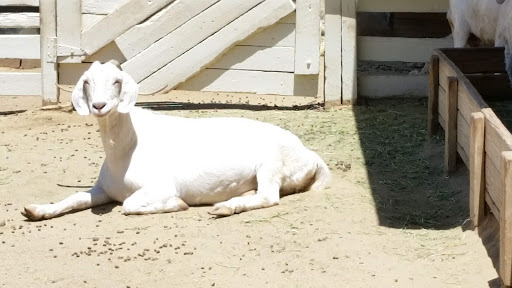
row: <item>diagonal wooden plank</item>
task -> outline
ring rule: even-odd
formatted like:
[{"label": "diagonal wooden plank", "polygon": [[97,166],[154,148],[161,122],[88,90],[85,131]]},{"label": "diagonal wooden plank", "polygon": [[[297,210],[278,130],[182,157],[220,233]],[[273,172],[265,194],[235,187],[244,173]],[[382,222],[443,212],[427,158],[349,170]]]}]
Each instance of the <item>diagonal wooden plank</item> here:
[{"label": "diagonal wooden plank", "polygon": [[158,41],[148,48],[126,62],[122,64],[123,69],[126,71],[138,82],[144,79],[171,61],[184,53],[225,26],[264,0],[222,0],[184,24],[174,31]]},{"label": "diagonal wooden plank", "polygon": [[116,10],[82,33],[81,41],[83,50],[90,55],[97,51],[102,47],[106,45],[135,25],[143,21],[167,5],[175,0],[154,0],[150,1],[144,0],[131,0]]},{"label": "diagonal wooden plank", "polygon": [[152,75],[141,82],[140,85],[141,91],[155,91],[154,88],[159,89],[167,85],[166,90],[169,90],[196,74],[236,44],[257,31],[273,24],[283,17],[294,11],[295,7],[294,3],[290,0],[267,0],[232,22],[218,32],[173,61],[169,63]]},{"label": "diagonal wooden plank", "polygon": [[115,41],[120,50],[126,59],[130,59],[154,43],[179,27],[212,5],[220,0],[180,0],[173,3],[143,23],[135,26],[122,35],[118,37]]}]

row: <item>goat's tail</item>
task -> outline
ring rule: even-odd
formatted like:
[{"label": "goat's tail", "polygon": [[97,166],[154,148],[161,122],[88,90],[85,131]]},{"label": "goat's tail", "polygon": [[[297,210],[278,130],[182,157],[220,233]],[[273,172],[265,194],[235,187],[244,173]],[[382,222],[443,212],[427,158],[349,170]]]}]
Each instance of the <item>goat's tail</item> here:
[{"label": "goat's tail", "polygon": [[311,190],[321,190],[327,188],[330,182],[331,178],[331,173],[328,167],[324,161],[320,158],[320,156],[315,153],[314,153],[317,159],[317,166],[315,174],[315,178],[314,182],[311,186]]}]

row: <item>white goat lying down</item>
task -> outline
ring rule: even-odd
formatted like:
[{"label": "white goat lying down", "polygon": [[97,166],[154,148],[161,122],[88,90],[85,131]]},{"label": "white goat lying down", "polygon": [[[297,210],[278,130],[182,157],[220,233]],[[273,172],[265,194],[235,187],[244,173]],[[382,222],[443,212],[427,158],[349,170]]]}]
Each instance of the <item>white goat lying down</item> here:
[{"label": "white goat lying down", "polygon": [[[213,118],[195,119],[167,116],[134,107],[138,93],[138,86],[131,77],[112,62],[101,64],[95,61],[79,80],[72,94],[72,101],[77,112],[81,115],[91,114],[97,117],[106,157],[95,186],[88,191],[76,193],[55,204],[27,205],[22,214],[32,220],[50,219],[72,210],[85,209],[114,201],[123,202],[124,214],[144,214],[170,212],[185,210],[191,205],[215,204],[210,214],[220,216],[226,216],[245,211],[277,205],[281,195],[308,190],[318,190],[326,187],[330,179],[330,171],[322,159],[315,153],[305,147],[297,137],[290,132],[273,125],[243,118]],[[248,196],[241,195],[252,190],[257,190],[255,194]]]}]

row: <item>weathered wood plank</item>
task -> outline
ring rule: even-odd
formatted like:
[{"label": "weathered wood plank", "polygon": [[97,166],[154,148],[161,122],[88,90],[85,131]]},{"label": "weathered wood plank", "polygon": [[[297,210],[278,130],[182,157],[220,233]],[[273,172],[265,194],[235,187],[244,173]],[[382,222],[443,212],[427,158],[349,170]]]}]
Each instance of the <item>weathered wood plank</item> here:
[{"label": "weathered wood plank", "polygon": [[471,132],[470,137],[471,141],[470,146],[470,159],[469,163],[470,177],[470,218],[472,221],[474,227],[478,227],[482,222],[484,218],[484,207],[485,179],[484,174],[485,170],[484,163],[485,156],[484,135],[485,119],[483,113],[479,112],[471,114],[470,126]]},{"label": "weathered wood plank", "polygon": [[359,95],[368,98],[383,98],[393,96],[405,96],[424,97],[428,95],[428,77],[425,75],[417,75],[413,76],[407,75],[371,75],[359,74],[358,79]]},{"label": "weathered wood plank", "polygon": [[385,1],[379,0],[358,0],[358,11],[365,12],[447,12],[449,6],[448,1],[444,0],[432,0],[428,1],[420,0],[389,0]]},{"label": "weathered wood plank", "polygon": [[296,13],[297,17],[296,30],[295,69],[295,74],[304,75],[314,75],[319,73],[320,45],[320,0],[297,0]]},{"label": "weathered wood plank", "polygon": [[502,281],[505,286],[512,286],[512,151],[506,151],[502,153],[502,169],[503,173],[501,181],[504,195],[503,202],[500,208],[500,258],[499,273]]},{"label": "weathered wood plank", "polygon": [[40,59],[40,35],[0,35],[0,58],[21,59]]},{"label": "weathered wood plank", "polygon": [[[25,12],[18,13],[0,13],[0,28],[39,28],[40,22],[39,17],[39,13]],[[2,4],[0,2],[0,7]]]},{"label": "weathered wood plank", "polygon": [[501,181],[502,175],[496,165],[501,165],[501,163],[493,163],[493,161],[486,152],[485,159],[485,170],[484,174],[485,178],[485,187],[488,192],[490,197],[497,206],[499,211],[501,210],[502,198],[502,185]]},{"label": "weathered wood plank", "polygon": [[[90,55],[97,51],[133,26],[141,22],[175,0],[154,0],[150,1],[144,0],[132,0],[121,6],[116,10],[82,33],[82,49]],[[131,15],[131,17],[127,17],[126,15]]]},{"label": "weathered wood plank", "polygon": [[457,114],[458,86],[458,82],[456,77],[451,77],[448,79],[447,102],[447,113],[446,111],[447,119],[446,118],[447,123],[445,131],[445,172],[451,172],[455,171],[456,167],[457,153]]},{"label": "weathered wood plank", "polygon": [[357,50],[357,39],[356,8],[356,0],[341,0],[342,12],[342,54],[342,90],[343,98],[342,100],[343,104],[357,104],[358,89],[357,66],[358,57]]},{"label": "weathered wood plank", "polygon": [[[467,121],[462,115],[461,113],[457,113],[457,142],[465,152],[468,155],[470,155],[470,135],[471,131],[470,129],[470,125]],[[468,168],[470,168],[469,165]]]},{"label": "weathered wood plank", "polygon": [[0,67],[16,68],[20,68],[21,63],[21,59],[4,59],[0,58]]},{"label": "weathered wood plank", "polygon": [[19,72],[0,72],[0,95],[9,95],[13,96],[22,95],[41,95],[41,73]]},{"label": "weathered wood plank", "polygon": [[499,210],[498,208],[491,197],[489,193],[490,192],[486,190],[485,195],[485,200],[490,209],[491,213],[494,215],[495,219],[498,219],[497,223],[498,221],[499,223],[500,215]]},{"label": "weathered wood plank", "polygon": [[[73,47],[79,49],[81,45],[81,0],[67,0],[63,1],[57,1],[57,44],[69,47]],[[66,54],[65,56],[71,55],[70,54]],[[65,55],[58,55],[63,56]]]},{"label": "weathered wood plank", "polygon": [[96,14],[105,15],[109,14],[113,12],[120,7],[125,4],[131,0],[82,0],[82,13],[87,14]]},{"label": "weathered wood plank", "polygon": [[192,0],[180,0],[173,3],[142,23],[131,28],[125,33],[117,38],[115,42],[126,59],[130,59],[159,40],[214,4],[220,0],[204,0],[200,1]]},{"label": "weathered wood plank", "polygon": [[289,24],[277,23],[262,31],[254,33],[254,35],[252,35],[238,44],[240,46],[251,46],[274,47],[295,47],[295,24]]},{"label": "weathered wood plank", "polygon": [[452,76],[456,76],[456,72],[444,61],[440,61],[439,66],[440,75],[439,76],[439,83],[441,87],[446,90],[448,85],[448,77]]},{"label": "weathered wood plank", "polygon": [[39,0],[2,0],[0,5],[3,6],[31,6],[35,7],[39,6]]},{"label": "weathered wood plank", "polygon": [[58,81],[58,65],[55,60],[56,42],[57,32],[56,25],[56,0],[40,0],[40,11],[41,23],[45,23],[40,28],[41,41],[40,45],[41,65],[41,87],[42,101],[43,105],[47,105],[57,103],[59,100],[59,90],[55,85]]},{"label": "weathered wood plank", "polygon": [[436,55],[432,55],[431,57],[429,69],[429,90],[427,124],[428,138],[430,138],[437,133],[439,127],[438,118],[439,111],[438,106],[439,100],[439,57]]},{"label": "weathered wood plank", "polygon": [[481,110],[485,117],[485,150],[488,156],[497,167],[499,167],[501,160],[501,152],[506,151],[512,151],[512,136],[506,128],[501,122],[493,111],[489,108],[486,108]]},{"label": "weathered wood plank", "polygon": [[457,152],[458,152],[460,157],[463,161],[464,164],[468,167],[469,167],[469,157],[466,153],[466,152],[459,143],[458,145],[457,143]]},{"label": "weathered wood plank", "polygon": [[479,112],[482,108],[486,108],[480,106],[471,95],[466,86],[461,83],[459,86],[458,93],[458,108],[460,112],[466,120],[467,121],[469,121],[470,115],[475,112]]},{"label": "weathered wood plank", "polygon": [[342,104],[342,34],[341,1],[337,0],[325,0],[325,103],[329,106]]},{"label": "weathered wood plank", "polygon": [[446,128],[446,121],[440,113],[439,115],[439,123],[440,125],[443,129],[444,131]]},{"label": "weathered wood plank", "polygon": [[[176,90],[203,91],[243,92],[246,93],[267,94],[286,95],[309,96],[317,96],[318,92],[318,79],[317,75],[303,76],[299,76],[292,73],[254,71],[215,69],[207,69],[177,87]],[[253,80],[258,79],[258,81]]]},{"label": "weathered wood plank", "polygon": [[[203,41],[264,0],[237,0],[229,1],[223,0],[214,5],[175,30],[173,32],[162,38],[148,48],[122,64],[123,69],[127,71],[132,76],[135,81],[139,82],[158,70],[187,51]],[[201,57],[201,54],[197,54],[196,57]],[[220,38],[219,41],[225,41]]]},{"label": "weathered wood plank", "polygon": [[141,91],[155,91],[167,85],[167,89],[171,89],[175,87],[200,71],[240,41],[259,30],[275,23],[281,18],[293,11],[295,7],[292,1],[288,0],[267,0],[235,20],[213,35],[191,49],[181,56],[177,58],[140,83]]},{"label": "weathered wood plank", "polygon": [[291,47],[275,47],[243,46],[235,46],[208,67],[211,68],[230,69],[245,70],[272,71],[277,72],[294,72],[294,49]]},{"label": "weathered wood plank", "polygon": [[453,46],[453,39],[447,38],[438,39],[424,38],[408,38],[386,37],[360,36],[357,37],[358,45],[358,54],[359,60],[366,61],[392,61],[415,62],[428,62],[432,53],[432,50],[436,48],[449,47]]},{"label": "weathered wood plank", "polygon": [[[446,111],[446,92],[440,85],[438,95],[439,95],[438,102],[438,113],[445,119],[447,118],[446,113],[447,109]],[[444,125],[443,128],[444,130]]]}]

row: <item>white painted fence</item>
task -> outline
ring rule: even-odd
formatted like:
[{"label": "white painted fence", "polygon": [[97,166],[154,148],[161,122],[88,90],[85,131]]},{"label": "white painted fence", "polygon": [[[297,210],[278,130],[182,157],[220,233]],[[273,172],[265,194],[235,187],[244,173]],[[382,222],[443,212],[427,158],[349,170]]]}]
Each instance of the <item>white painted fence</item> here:
[{"label": "white painted fence", "polygon": [[32,32],[36,31],[40,24],[38,12],[12,12],[17,10],[4,8],[13,8],[14,6],[35,7],[39,6],[39,0],[1,0],[0,7],[5,9],[1,10],[10,12],[0,12],[0,54],[0,96],[10,95],[14,96],[29,95],[41,95],[41,74],[39,69],[40,63],[40,36],[35,34],[26,34],[27,31]]},{"label": "white painted fence", "polygon": [[48,0],[40,0],[56,7],[56,11],[45,11],[43,16],[44,5],[41,6],[41,16],[50,26],[54,25],[56,29],[45,27],[40,34],[47,33],[42,39],[45,58],[42,69],[44,77],[43,96],[45,102],[56,102],[59,92],[49,84],[55,81],[64,85],[73,85],[94,60],[105,61],[116,59],[121,65],[139,84],[141,92],[150,92],[162,89],[213,92],[244,93],[245,97],[258,97],[265,104],[265,99],[273,99],[275,95],[295,97],[296,105],[323,102],[323,61],[320,54],[320,0],[256,0]]},{"label": "white painted fence", "polygon": [[[326,0],[326,101],[337,100],[343,94],[343,103],[355,103],[358,95],[373,97],[384,97],[401,95],[424,96],[428,95],[428,80],[427,75],[401,75],[381,73],[372,74],[364,73],[357,74],[357,60],[375,61],[429,62],[433,48],[452,47],[453,43],[452,39],[380,37],[366,37],[357,35],[356,27],[356,12],[446,12],[449,5],[448,0],[340,0]],[[337,77],[342,77],[342,87],[340,90],[336,81]],[[329,61],[337,61],[342,55],[341,65]],[[342,32],[337,31],[340,27]]]}]

